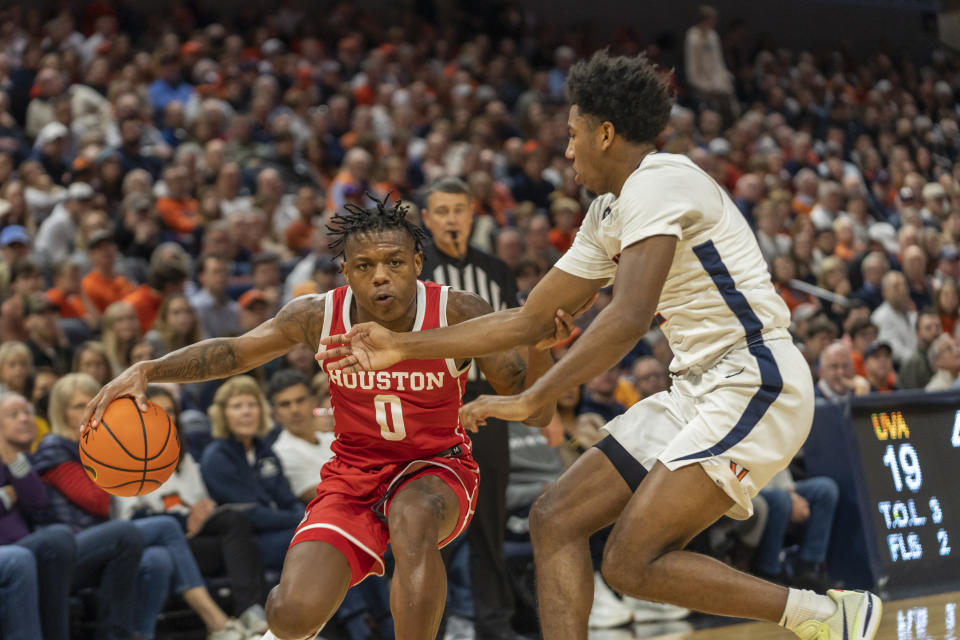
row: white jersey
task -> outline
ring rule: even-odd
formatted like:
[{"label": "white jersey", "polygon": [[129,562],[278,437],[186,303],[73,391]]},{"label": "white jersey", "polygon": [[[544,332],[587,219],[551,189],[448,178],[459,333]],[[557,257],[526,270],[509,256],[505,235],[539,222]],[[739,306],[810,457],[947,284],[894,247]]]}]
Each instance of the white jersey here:
[{"label": "white jersey", "polygon": [[657,319],[675,355],[671,371],[703,371],[734,346],[748,338],[776,328],[788,328],[791,322],[788,308],[773,287],[766,264],[751,229],[732,200],[712,178],[683,155],[664,153],[648,154],[624,184],[619,198],[609,193],[594,199],[571,248],[556,264],[559,269],[581,278],[614,280],[622,250],[639,241],[658,234],[677,237],[676,252],[658,303]]}]

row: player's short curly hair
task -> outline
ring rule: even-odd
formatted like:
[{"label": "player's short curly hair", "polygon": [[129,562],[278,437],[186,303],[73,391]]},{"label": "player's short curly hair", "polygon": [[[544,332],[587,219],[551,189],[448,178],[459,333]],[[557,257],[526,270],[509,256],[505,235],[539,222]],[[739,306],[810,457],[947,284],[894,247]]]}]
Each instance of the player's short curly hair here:
[{"label": "player's short curly hair", "polygon": [[344,204],[343,211],[331,217],[331,224],[326,227],[332,240],[329,244],[330,249],[345,257],[346,240],[350,235],[368,232],[374,232],[395,229],[404,231],[411,236],[414,244],[414,251],[419,253],[426,235],[422,229],[408,220],[406,216],[408,207],[398,202],[392,207],[387,205],[388,196],[382,200],[377,199],[368,193],[367,196],[374,201],[374,206],[367,209],[351,203]]},{"label": "player's short curly hair", "polygon": [[673,98],[667,83],[655,66],[643,55],[632,57],[610,55],[605,51],[598,51],[590,59],[580,61],[571,68],[566,82],[566,93],[569,103],[577,106],[581,113],[613,124],[617,133],[634,143],[652,143],[667,124],[673,103]]}]

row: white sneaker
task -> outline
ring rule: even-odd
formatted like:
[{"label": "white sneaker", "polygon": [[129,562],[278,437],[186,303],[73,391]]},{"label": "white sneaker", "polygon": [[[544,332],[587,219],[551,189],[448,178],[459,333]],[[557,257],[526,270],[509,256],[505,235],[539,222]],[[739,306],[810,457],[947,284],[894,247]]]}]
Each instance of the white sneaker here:
[{"label": "white sneaker", "polygon": [[628,624],[633,620],[633,613],[606,584],[599,573],[595,571],[594,578],[594,599],[589,618],[589,627],[597,629],[607,629]]},{"label": "white sneaker", "polygon": [[680,620],[685,618],[690,614],[690,610],[670,604],[653,602],[641,600],[627,596],[623,596],[622,601],[633,613],[633,618],[634,622],[641,623],[647,622]]},{"label": "white sneaker", "polygon": [[447,619],[445,634],[443,640],[475,640],[476,634],[472,620],[456,615],[450,615]]},{"label": "white sneaker", "polygon": [[206,640],[248,640],[249,634],[247,630],[235,619],[230,618],[223,629],[207,633]]},{"label": "white sneaker", "polygon": [[264,634],[268,629],[268,625],[264,608],[258,604],[254,604],[243,611],[237,620],[250,634],[255,635]]}]

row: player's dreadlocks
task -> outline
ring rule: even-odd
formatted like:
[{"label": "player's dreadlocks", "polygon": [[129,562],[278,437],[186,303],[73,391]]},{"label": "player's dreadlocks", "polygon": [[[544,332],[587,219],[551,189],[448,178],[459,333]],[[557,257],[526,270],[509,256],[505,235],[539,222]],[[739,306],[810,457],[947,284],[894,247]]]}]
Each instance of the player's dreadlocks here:
[{"label": "player's dreadlocks", "polygon": [[368,209],[351,203],[344,204],[343,211],[331,217],[331,224],[326,227],[333,240],[327,245],[339,255],[344,256],[346,240],[351,235],[359,233],[392,229],[400,229],[406,231],[413,239],[415,252],[420,252],[426,234],[420,227],[410,222],[406,217],[408,207],[398,203],[392,207],[387,206],[388,195],[381,201],[369,194],[366,195],[376,204]]}]

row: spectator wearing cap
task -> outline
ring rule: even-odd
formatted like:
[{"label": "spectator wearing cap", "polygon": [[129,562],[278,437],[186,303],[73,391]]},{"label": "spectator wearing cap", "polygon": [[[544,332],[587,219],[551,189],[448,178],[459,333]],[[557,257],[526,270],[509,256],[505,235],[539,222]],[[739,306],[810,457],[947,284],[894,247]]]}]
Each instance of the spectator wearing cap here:
[{"label": "spectator wearing cap", "polygon": [[894,360],[898,363],[904,362],[912,353],[916,347],[916,338],[915,331],[917,312],[913,307],[906,279],[901,272],[892,271],[883,276],[882,289],[884,301],[870,316],[879,331],[878,340],[888,344],[892,350]]},{"label": "spectator wearing cap", "polygon": [[57,308],[45,294],[35,294],[29,298],[26,309],[25,325],[28,335],[27,345],[31,352],[35,367],[48,367],[54,370],[60,376],[70,372],[72,357],[66,336],[59,326]]},{"label": "spectator wearing cap", "polygon": [[192,234],[202,221],[197,200],[189,195],[189,177],[186,167],[180,166],[171,166],[165,170],[163,174],[167,192],[166,196],[158,198],[156,208],[165,226],[172,231],[178,234]]},{"label": "spectator wearing cap", "polygon": [[239,311],[240,324],[242,332],[247,332],[258,326],[267,320],[270,316],[270,305],[266,294],[259,289],[253,288],[241,295],[237,303]]},{"label": "spectator wearing cap", "polygon": [[41,163],[45,171],[52,179],[55,184],[63,186],[70,180],[70,165],[72,158],[68,157],[66,147],[70,134],[66,126],[56,121],[52,121],[44,126],[40,131],[34,143],[32,158]]},{"label": "spectator wearing cap", "polygon": [[189,273],[178,262],[159,261],[151,267],[151,271],[147,282],[126,295],[122,300],[132,305],[137,313],[141,335],[152,329],[158,312],[166,297],[175,293],[182,294]]},{"label": "spectator wearing cap", "polygon": [[885,275],[889,269],[889,261],[884,253],[874,251],[868,254],[861,263],[862,286],[853,293],[852,297],[865,301],[872,311],[879,307],[883,303],[882,282]]},{"label": "spectator wearing cap", "polygon": [[731,159],[731,143],[725,138],[719,137],[712,140],[708,146],[708,151],[713,155],[715,163],[715,168],[712,174],[718,177],[718,182],[732,192],[743,173]]},{"label": "spectator wearing cap", "polygon": [[869,384],[871,393],[886,393],[898,389],[896,382],[896,376],[893,366],[893,351],[890,345],[885,342],[878,340],[866,348],[863,355],[865,376]]},{"label": "spectator wearing cap", "polygon": [[10,295],[0,306],[0,342],[11,340],[25,342],[28,337],[24,321],[26,316],[28,300],[34,295],[43,292],[43,278],[39,267],[31,261],[25,259],[14,263],[11,268]]},{"label": "spectator wearing cap", "polygon": [[203,333],[206,338],[238,335],[242,332],[239,319],[239,308],[237,303],[229,298],[227,294],[229,271],[229,262],[224,256],[217,254],[203,254],[199,260],[198,280],[202,288],[190,297],[190,303],[200,320]]},{"label": "spectator wearing cap", "polygon": [[178,101],[186,105],[193,95],[194,91],[192,86],[183,81],[178,56],[174,53],[167,53],[159,56],[156,61],[155,68],[157,78],[150,86],[148,90],[148,97],[155,113],[160,115],[171,101]]},{"label": "spectator wearing cap", "polygon": [[34,246],[37,259],[44,265],[51,265],[57,261],[69,256],[73,251],[80,221],[85,213],[90,210],[94,196],[94,191],[87,183],[75,182],[68,187],[66,200],[55,207],[50,216],[40,225]]},{"label": "spectator wearing cap", "polygon": [[825,348],[820,355],[818,368],[819,374],[819,379],[814,389],[816,397],[831,399],[848,398],[851,394],[864,395],[869,392],[869,383],[855,372],[851,349],[842,342],[835,342]]},{"label": "spectator wearing cap", "polygon": [[97,310],[102,314],[113,303],[122,299],[134,291],[137,287],[123,276],[116,273],[115,268],[117,249],[113,233],[108,230],[101,230],[92,234],[89,239],[88,253],[92,268],[81,281],[81,288],[83,292]]},{"label": "spectator wearing cap", "polygon": [[935,339],[929,348],[928,357],[936,371],[924,388],[928,392],[949,390],[954,387],[960,373],[960,347],[950,333],[944,333]]},{"label": "spectator wearing cap", "polygon": [[5,299],[8,287],[10,283],[12,266],[15,262],[27,259],[30,252],[31,237],[23,226],[17,225],[5,226],[0,233],[0,255],[1,259],[0,266],[0,299]]},{"label": "spectator wearing cap", "polygon": [[923,388],[930,380],[935,372],[932,362],[927,355],[932,344],[943,332],[941,320],[936,310],[928,307],[921,310],[917,317],[916,340],[916,347],[914,351],[901,365],[898,378],[901,389],[916,389]]}]

